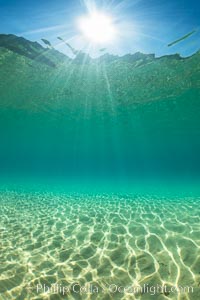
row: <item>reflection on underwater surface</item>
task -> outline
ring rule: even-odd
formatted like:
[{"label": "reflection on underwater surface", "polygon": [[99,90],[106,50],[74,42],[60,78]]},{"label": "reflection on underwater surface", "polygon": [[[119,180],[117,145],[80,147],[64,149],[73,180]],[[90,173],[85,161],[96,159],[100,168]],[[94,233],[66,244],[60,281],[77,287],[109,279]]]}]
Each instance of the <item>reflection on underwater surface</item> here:
[{"label": "reflection on underwater surface", "polygon": [[[198,184],[200,165],[200,77],[199,52],[188,58],[182,58],[178,55],[160,58],[139,53],[118,57],[107,54],[96,60],[70,59],[53,49],[47,50],[36,43],[12,36],[10,40],[0,34],[0,95],[0,133],[1,137],[0,158],[0,175],[1,179],[0,198],[0,299],[6,300],[43,299],[63,299],[61,294],[45,294],[42,288],[54,284],[69,286],[77,282],[84,287],[86,283],[97,285],[101,291],[103,286],[111,285],[124,286],[148,284],[152,286],[158,285],[190,287],[192,290],[179,294],[170,291],[156,293],[155,298],[159,300],[169,299],[199,299],[200,269],[200,239],[199,188]],[[69,299],[152,299],[152,295],[141,289],[138,294],[114,293],[107,289],[105,293],[89,294],[70,293]],[[41,288],[37,294],[37,284]],[[164,180],[165,188],[161,187]]]},{"label": "reflection on underwater surface", "polygon": [[[200,95],[200,81],[199,52],[188,58],[182,58],[178,55],[174,55],[157,58],[153,55],[138,53],[121,57],[106,54],[98,59],[88,60],[80,62],[72,60],[55,50],[47,50],[40,45],[14,36],[1,35],[0,60],[1,67],[0,78],[0,91],[1,95],[0,112],[0,133],[2,137],[2,142],[0,150],[0,159],[2,171],[14,172],[21,169],[25,172],[46,171],[55,174],[89,174],[94,175],[117,174],[126,176],[147,174],[151,176],[164,174],[195,175],[199,173],[200,163],[199,155],[200,149],[200,107],[199,103]],[[42,54],[37,57],[34,53],[38,51]],[[48,64],[49,59],[55,66]]]}]

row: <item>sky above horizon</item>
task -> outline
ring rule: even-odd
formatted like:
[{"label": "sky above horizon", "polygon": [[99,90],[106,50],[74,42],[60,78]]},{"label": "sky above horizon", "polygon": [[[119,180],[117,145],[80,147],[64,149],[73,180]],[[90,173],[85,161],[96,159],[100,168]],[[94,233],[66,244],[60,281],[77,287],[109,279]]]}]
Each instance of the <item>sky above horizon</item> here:
[{"label": "sky above horizon", "polygon": [[[122,1],[118,0],[59,0],[55,1],[51,0],[40,0],[30,1],[20,0],[16,1],[12,0],[0,0],[0,33],[10,33],[22,36],[33,41],[41,42],[41,38],[48,39],[55,48],[69,55],[69,50],[57,40],[57,36],[61,36],[73,46],[77,49],[83,49],[88,51],[88,43],[82,35],[77,25],[78,18],[87,14],[90,7],[95,5],[97,11],[104,12],[112,17],[119,33],[117,39],[109,43],[103,43],[94,47],[90,48],[91,54],[95,56],[100,54],[99,49],[105,47],[111,54],[123,55],[127,53],[134,53],[138,51],[145,53],[154,53],[158,56],[175,53],[179,53],[183,56],[191,55],[200,49],[200,1],[194,0],[126,0]],[[198,30],[192,36],[177,44],[172,47],[167,47],[167,44],[194,30]]]}]

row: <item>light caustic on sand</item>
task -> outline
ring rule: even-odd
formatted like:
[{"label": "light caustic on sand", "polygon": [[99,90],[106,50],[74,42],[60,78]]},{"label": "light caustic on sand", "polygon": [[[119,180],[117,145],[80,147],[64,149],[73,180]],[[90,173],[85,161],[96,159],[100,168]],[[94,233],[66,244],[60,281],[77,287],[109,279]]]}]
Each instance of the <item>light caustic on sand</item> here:
[{"label": "light caustic on sand", "polygon": [[[56,295],[51,295],[42,290],[37,291],[35,287],[40,286],[58,284],[69,287],[78,282],[82,286],[89,284],[99,286],[99,292],[94,295],[88,292],[81,292],[80,298],[70,290],[70,299],[123,299],[152,299],[152,295],[142,290],[136,294],[126,290],[122,292],[109,290],[110,286],[122,287],[139,286],[161,286],[165,285],[169,287],[188,286],[192,287],[192,292],[176,293],[168,292],[159,294],[156,299],[200,299],[199,285],[200,281],[200,227],[199,206],[200,198],[169,199],[156,197],[133,197],[129,195],[95,195],[62,195],[47,193],[20,194],[13,192],[1,193],[0,202],[1,259],[0,274],[0,299],[12,300],[17,299],[51,299]],[[57,298],[64,299],[58,292]],[[102,296],[102,288],[106,288]]]}]

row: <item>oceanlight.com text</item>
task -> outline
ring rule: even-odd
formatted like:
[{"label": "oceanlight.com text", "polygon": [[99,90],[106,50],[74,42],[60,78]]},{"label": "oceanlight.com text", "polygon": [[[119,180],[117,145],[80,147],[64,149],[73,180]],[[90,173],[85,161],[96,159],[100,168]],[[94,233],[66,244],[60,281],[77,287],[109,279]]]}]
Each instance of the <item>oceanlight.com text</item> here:
[{"label": "oceanlight.com text", "polygon": [[177,286],[157,285],[153,286],[148,284],[140,285],[135,285],[125,286],[114,284],[106,285],[98,284],[94,284],[90,283],[90,284],[81,285],[78,283],[74,283],[68,286],[64,286],[60,284],[56,284],[49,285],[43,284],[39,284],[35,287],[29,287],[30,290],[36,290],[38,294],[58,294],[62,295],[73,294],[96,294],[100,293],[119,294],[123,294],[127,295],[134,294],[134,295],[141,294],[148,294],[153,296],[157,294],[162,294],[166,296],[173,294],[186,294],[195,292],[193,286]]}]

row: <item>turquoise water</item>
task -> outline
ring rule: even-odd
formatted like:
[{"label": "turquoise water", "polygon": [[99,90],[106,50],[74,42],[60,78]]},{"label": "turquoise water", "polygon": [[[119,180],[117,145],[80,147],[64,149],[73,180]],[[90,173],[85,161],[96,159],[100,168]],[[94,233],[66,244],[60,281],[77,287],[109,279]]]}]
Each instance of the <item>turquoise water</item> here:
[{"label": "turquoise water", "polygon": [[[200,216],[199,212],[200,128],[200,78],[199,51],[189,58],[182,58],[178,55],[157,58],[153,55],[136,54],[118,57],[107,54],[97,60],[80,54],[73,60],[55,50],[47,50],[37,44],[16,37],[0,35],[0,132],[1,136],[0,161],[0,299],[56,299],[179,299],[199,299],[200,267]],[[58,285],[61,290],[55,290]]]},{"label": "turquoise water", "polygon": [[[200,164],[199,156],[200,146],[200,112],[199,103],[200,95],[199,52],[188,58],[182,58],[178,55],[166,56],[157,59],[152,55],[146,55],[139,53],[122,57],[116,57],[108,54],[98,59],[89,60],[81,56],[73,60],[54,50],[47,50],[28,41],[11,37],[9,41],[1,36],[4,43],[0,50],[1,63],[0,84],[1,99],[0,114],[0,128],[3,139],[0,151],[1,168],[4,174],[17,173],[45,175],[72,177],[82,177],[86,176],[93,178],[132,177],[136,179],[168,177],[198,177]],[[30,58],[32,48],[33,56],[38,50],[40,54],[34,59]]]}]

